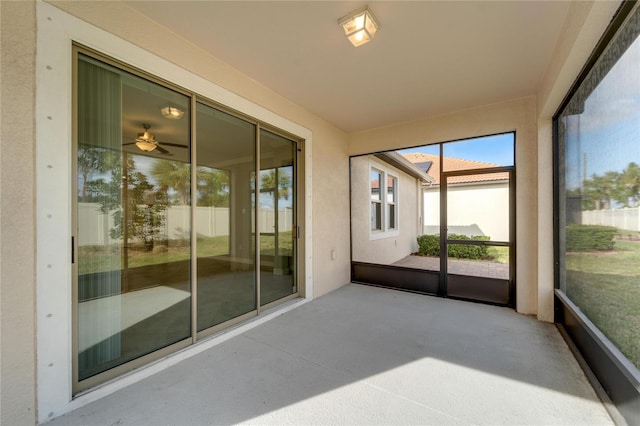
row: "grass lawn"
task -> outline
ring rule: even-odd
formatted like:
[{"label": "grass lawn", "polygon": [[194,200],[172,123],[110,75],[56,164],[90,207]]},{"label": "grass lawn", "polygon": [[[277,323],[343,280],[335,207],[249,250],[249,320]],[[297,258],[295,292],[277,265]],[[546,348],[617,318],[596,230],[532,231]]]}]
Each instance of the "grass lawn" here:
[{"label": "grass lawn", "polygon": [[509,247],[493,246],[487,246],[487,251],[491,262],[493,262],[505,264],[509,263]]},{"label": "grass lawn", "polygon": [[[190,259],[191,254],[189,241],[181,241],[173,240],[168,242],[168,245],[156,244],[153,250],[149,251],[141,244],[134,244],[128,251],[128,267],[133,268],[143,266],[181,261]],[[108,246],[83,246],[79,248],[78,259],[79,274],[83,274],[122,269],[121,258],[124,249],[117,244]],[[229,255],[229,236],[223,236],[213,237],[198,238],[197,245],[198,257],[208,257]],[[261,254],[268,255],[275,255],[275,239],[273,235],[260,235]],[[279,235],[279,248],[280,254],[291,254],[292,244],[291,232],[284,232]]]},{"label": "grass lawn", "polygon": [[640,241],[616,240],[613,252],[566,253],[566,293],[570,298],[590,319],[621,351],[636,367],[640,368]]}]

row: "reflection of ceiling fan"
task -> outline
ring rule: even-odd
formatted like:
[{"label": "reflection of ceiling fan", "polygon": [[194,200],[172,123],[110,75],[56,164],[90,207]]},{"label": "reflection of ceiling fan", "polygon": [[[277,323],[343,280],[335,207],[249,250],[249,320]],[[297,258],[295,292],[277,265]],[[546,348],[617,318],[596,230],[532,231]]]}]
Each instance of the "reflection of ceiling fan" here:
[{"label": "reflection of ceiling fan", "polygon": [[169,151],[160,146],[161,144],[163,145],[182,148],[189,148],[185,145],[176,144],[165,142],[160,142],[155,139],[155,135],[149,131],[150,125],[145,123],[142,125],[145,131],[141,133],[138,133],[137,137],[135,138],[135,142],[127,143],[122,145],[131,145],[135,144],[140,150],[147,152],[153,151],[157,149],[160,153],[168,155],[172,155]]}]

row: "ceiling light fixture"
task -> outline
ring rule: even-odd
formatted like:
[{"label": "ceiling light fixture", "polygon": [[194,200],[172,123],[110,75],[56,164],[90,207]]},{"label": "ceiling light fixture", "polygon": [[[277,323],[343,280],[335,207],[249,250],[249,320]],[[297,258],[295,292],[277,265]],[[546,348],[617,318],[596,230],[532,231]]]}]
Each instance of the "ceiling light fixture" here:
[{"label": "ceiling light fixture", "polygon": [[147,152],[151,152],[157,148],[157,143],[153,134],[149,131],[150,125],[146,124],[142,124],[145,130],[143,133],[138,133],[135,144],[140,150]]},{"label": "ceiling light fixture", "polygon": [[176,107],[172,106],[169,105],[161,109],[161,112],[164,117],[170,119],[174,120],[178,120],[182,118],[184,114],[184,111]]},{"label": "ceiling light fixture", "polygon": [[366,5],[365,7],[342,17],[337,22],[343,27],[345,34],[352,44],[357,47],[370,41],[375,35],[380,26],[376,19]]}]

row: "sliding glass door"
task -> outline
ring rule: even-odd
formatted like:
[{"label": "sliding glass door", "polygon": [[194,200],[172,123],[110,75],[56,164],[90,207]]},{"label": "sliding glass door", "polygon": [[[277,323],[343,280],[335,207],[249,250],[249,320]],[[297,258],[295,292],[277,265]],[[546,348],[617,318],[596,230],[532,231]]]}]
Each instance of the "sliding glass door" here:
[{"label": "sliding glass door", "polygon": [[196,109],[197,137],[197,195],[195,217],[197,241],[197,284],[198,332],[256,310],[255,248],[252,215],[254,196],[251,190],[252,180],[255,170],[256,125],[248,122],[198,102]]},{"label": "sliding glass door", "polygon": [[74,288],[74,392],[81,391],[197,341],[201,338],[257,314],[263,309],[297,296],[297,157],[299,142],[263,128],[262,123],[221,108],[187,91],[79,48],[75,57],[76,98],[74,211],[73,264]]},{"label": "sliding glass door", "polygon": [[[82,380],[190,337],[191,300],[190,267],[190,153],[189,97],[87,57],[80,55],[77,65],[78,93],[77,115],[78,119],[76,224],[77,228],[77,379]],[[163,117],[158,106],[171,105],[185,113],[181,120],[171,120]]]},{"label": "sliding glass door", "polygon": [[260,162],[259,197],[260,267],[260,305],[265,305],[297,292],[295,277],[296,261],[296,196],[295,185],[296,169],[295,164],[297,149],[296,143],[263,129],[260,134]]}]

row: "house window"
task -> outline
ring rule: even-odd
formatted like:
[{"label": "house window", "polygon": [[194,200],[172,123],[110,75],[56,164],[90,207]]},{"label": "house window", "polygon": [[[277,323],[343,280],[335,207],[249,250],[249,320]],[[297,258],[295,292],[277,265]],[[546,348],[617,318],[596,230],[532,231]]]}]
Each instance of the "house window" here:
[{"label": "house window", "polygon": [[397,229],[397,217],[396,213],[397,195],[397,178],[393,176],[387,175],[387,225],[388,229]]},{"label": "house window", "polygon": [[383,172],[372,168],[370,175],[371,199],[371,231],[382,231],[382,205],[383,201],[380,188],[383,177]]},{"label": "house window", "polygon": [[397,214],[398,197],[397,193],[398,189],[398,178],[386,172],[372,167],[370,174],[371,208],[371,231],[377,233],[389,231],[393,231],[398,229]]}]

